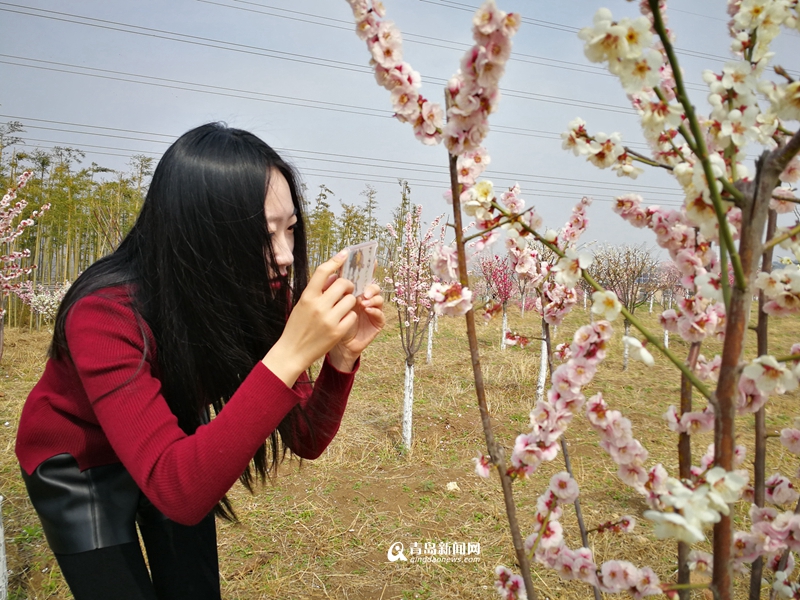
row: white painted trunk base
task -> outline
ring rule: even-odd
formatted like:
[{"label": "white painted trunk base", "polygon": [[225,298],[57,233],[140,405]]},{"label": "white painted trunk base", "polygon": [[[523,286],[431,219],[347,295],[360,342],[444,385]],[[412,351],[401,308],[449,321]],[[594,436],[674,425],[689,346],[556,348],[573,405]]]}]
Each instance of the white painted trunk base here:
[{"label": "white painted trunk base", "polygon": [[432,350],[434,327],[434,320],[430,320],[428,327],[427,350],[426,364],[432,364]]},{"label": "white painted trunk base", "polygon": [[502,334],[501,345],[501,350],[506,350],[506,333],[508,330],[508,319],[506,307],[504,303],[503,308],[502,331],[501,336]]},{"label": "white painted trunk base", "polygon": [[541,345],[541,350],[540,369],[537,384],[537,401],[543,401],[544,397],[544,392],[546,380],[546,376],[548,367],[547,352],[547,345],[546,341],[542,340]]},{"label": "white painted trunk base", "polygon": [[414,388],[414,365],[410,365],[406,363],[405,374],[403,410],[402,425],[402,432],[403,444],[407,449],[411,449],[412,435],[412,415]]},{"label": "white painted trunk base", "polygon": [[[628,366],[629,352],[629,348],[628,344],[623,344],[624,349],[623,352],[623,371],[627,370]],[[624,335],[629,337],[630,331],[630,324],[626,322],[624,326]]]}]

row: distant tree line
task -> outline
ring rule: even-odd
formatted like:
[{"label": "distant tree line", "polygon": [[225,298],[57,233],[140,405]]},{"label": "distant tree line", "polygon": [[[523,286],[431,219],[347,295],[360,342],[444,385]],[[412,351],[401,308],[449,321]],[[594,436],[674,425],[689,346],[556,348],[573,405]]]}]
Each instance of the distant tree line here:
[{"label": "distant tree line", "polygon": [[[85,152],[73,147],[55,147],[47,151],[39,149],[29,151],[22,148],[24,128],[21,123],[13,121],[0,125],[0,182],[4,191],[13,186],[21,173],[29,169],[35,174],[22,192],[28,203],[24,217],[48,202],[52,208],[45,213],[14,242],[15,248],[4,248],[7,252],[28,248],[32,254],[23,263],[38,265],[28,278],[35,290],[59,290],[65,282],[71,282],[92,263],[115,249],[132,226],[146,194],[156,160],[146,155],[132,155],[125,171],[116,171],[94,163],[84,166]],[[389,236],[384,223],[379,221],[379,202],[376,188],[368,184],[360,194],[361,198],[350,201],[339,197],[324,183],[315,193],[303,186],[301,191],[307,226],[309,264],[312,269],[347,246],[374,239],[379,241],[377,282],[382,282],[385,274],[383,267],[395,250],[395,240]],[[12,326],[35,326],[37,321],[20,299],[12,295],[7,300],[6,324]],[[391,221],[397,230],[402,230],[405,214],[411,209],[411,189],[406,181],[399,180],[399,203],[391,214]]]}]

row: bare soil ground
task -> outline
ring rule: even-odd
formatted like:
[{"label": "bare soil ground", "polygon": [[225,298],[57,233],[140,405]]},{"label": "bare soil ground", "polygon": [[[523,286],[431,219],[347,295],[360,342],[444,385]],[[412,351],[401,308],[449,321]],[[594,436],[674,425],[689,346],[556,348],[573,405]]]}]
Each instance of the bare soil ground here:
[{"label": "bare soil ground", "polygon": [[[486,449],[476,404],[463,320],[440,319],[430,366],[425,363],[425,347],[417,355],[413,446],[406,452],[400,446],[400,420],[403,390],[403,356],[392,319],[365,356],[339,435],[318,461],[284,461],[276,478],[252,496],[238,484],[230,493],[241,522],[218,524],[223,597],[233,599],[287,598],[402,599],[495,598],[493,571],[497,564],[515,565],[498,478],[483,480],[474,475],[472,457]],[[13,451],[16,428],[23,401],[42,372],[49,334],[11,329],[6,333],[6,348],[0,370],[0,476],[11,599],[70,598],[25,492]],[[670,404],[678,404],[679,374],[660,356],[652,369],[632,361],[628,371],[622,372],[621,323],[616,323],[615,350],[603,364],[586,396],[602,391],[608,404],[632,420],[635,434],[650,451],[650,464],[660,461],[673,473],[677,471],[677,437],[668,430],[661,416]],[[536,341],[527,349],[499,350],[500,324],[498,319],[479,329],[483,367],[496,434],[509,450],[517,433],[525,431],[535,394],[539,357]],[[638,518],[646,507],[641,498],[617,479],[615,466],[599,447],[585,416],[576,416],[567,435],[575,475],[582,489],[581,502],[588,527],[628,513]],[[632,535],[589,535],[597,562],[615,558],[653,567],[664,581],[674,577],[675,545],[655,540],[648,522],[640,522]],[[394,542],[403,542],[407,557],[412,543],[480,543],[476,562],[442,563],[388,562],[387,551]],[[535,503],[553,473],[564,469],[561,455],[529,480],[515,483],[515,494],[524,536],[528,533]],[[534,576],[540,598],[590,598],[587,586],[563,580],[539,567]],[[793,422],[800,393],[773,398],[767,408],[767,429],[776,432]],[[800,319],[772,320],[771,349],[783,355],[800,336]],[[798,464],[774,438],[769,440],[768,474],[778,470],[794,477]],[[579,307],[555,333],[556,343],[570,340],[575,329],[590,319]],[[523,321],[513,309],[510,328],[532,337],[541,334],[537,315],[528,313]],[[574,515],[566,514],[563,521],[567,543],[574,548],[581,544]],[[737,422],[739,439],[752,452],[753,419],[744,417]],[[710,433],[693,439],[693,455],[696,463],[711,440]],[[670,346],[682,357],[687,353],[687,345],[673,335]],[[737,525],[747,527],[746,506],[736,512]],[[645,320],[658,332],[657,314],[642,313]],[[720,344],[711,342],[704,346],[704,355],[712,356]],[[456,482],[458,491],[446,491],[449,482]]]}]

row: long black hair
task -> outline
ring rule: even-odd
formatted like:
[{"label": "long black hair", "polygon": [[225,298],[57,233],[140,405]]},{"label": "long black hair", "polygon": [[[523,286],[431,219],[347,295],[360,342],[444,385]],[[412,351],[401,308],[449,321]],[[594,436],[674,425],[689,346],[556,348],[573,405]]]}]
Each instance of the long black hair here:
[{"label": "long black hair", "polygon": [[[209,405],[218,413],[252,369],[280,337],[288,314],[307,284],[308,270],[302,204],[294,171],[272,148],[251,133],[212,122],[185,133],[167,150],[159,162],[137,220],[116,251],[91,265],[72,285],[58,310],[50,357],[70,356],[65,333],[66,315],[78,300],[103,288],[127,285],[135,314],[150,328],[156,341],[158,369],[164,397],[183,430],[190,435],[209,418]],[[278,172],[288,181],[297,220],[294,230],[294,262],[287,278],[274,278],[279,271],[271,247],[264,205],[271,174]],[[262,482],[288,450],[285,441],[296,419],[306,419],[301,408],[296,407],[254,456],[253,465]],[[236,518],[226,497],[216,509],[223,517]],[[240,479],[252,491],[253,472],[249,466]],[[271,461],[267,461],[267,445],[271,450]]]}]

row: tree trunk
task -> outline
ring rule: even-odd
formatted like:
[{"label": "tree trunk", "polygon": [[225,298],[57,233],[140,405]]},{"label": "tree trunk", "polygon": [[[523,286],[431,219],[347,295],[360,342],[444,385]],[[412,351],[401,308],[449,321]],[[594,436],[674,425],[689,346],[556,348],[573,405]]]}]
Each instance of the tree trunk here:
[{"label": "tree trunk", "polygon": [[502,320],[501,345],[501,350],[506,350],[506,333],[508,329],[507,302],[504,302],[502,306],[503,312]]},{"label": "tree trunk", "polygon": [[541,352],[540,367],[537,385],[537,391],[536,393],[538,401],[543,401],[548,367],[548,349],[547,342],[545,338],[545,333],[547,329],[547,323],[542,319],[542,333]]},{"label": "tree trunk", "polygon": [[430,319],[428,325],[427,350],[426,364],[432,364],[432,350],[434,327],[434,319]]},{"label": "tree trunk", "polygon": [[409,361],[408,358],[406,362],[405,373],[403,411],[402,424],[402,430],[403,444],[407,450],[411,450],[412,434],[412,415],[414,388],[414,367],[413,358]]},{"label": "tree trunk", "polygon": [[[623,344],[623,371],[627,370],[628,366],[629,352],[629,347],[627,344]],[[630,329],[630,323],[625,319],[624,326],[624,335],[629,337]]]},{"label": "tree trunk", "polygon": [[651,294],[650,298],[649,307],[649,312],[652,313],[653,311],[654,298],[654,294]]},{"label": "tree trunk", "polygon": [[664,338],[663,343],[665,348],[669,349],[669,331],[665,329],[664,332]]},{"label": "tree trunk", "polygon": [[[680,433],[678,445],[679,465],[679,475],[682,480],[687,480],[691,478],[691,467],[692,463],[691,448],[691,436],[687,433]],[[679,542],[677,547],[678,555],[678,584],[690,584],[690,571],[688,561],[690,550],[690,544],[683,542]],[[692,384],[685,375],[681,376],[680,416],[692,411]],[[700,351],[701,342],[695,342],[691,344],[686,363],[689,368],[694,371]],[[691,591],[686,588],[678,591],[680,600],[690,600]]]}]

